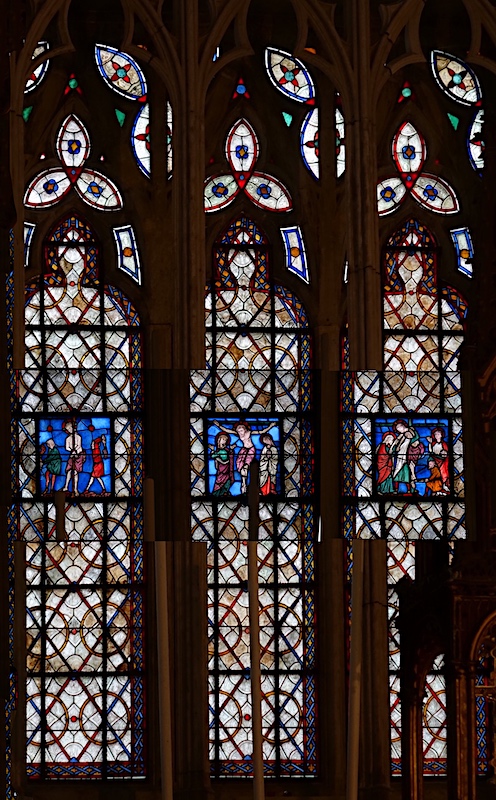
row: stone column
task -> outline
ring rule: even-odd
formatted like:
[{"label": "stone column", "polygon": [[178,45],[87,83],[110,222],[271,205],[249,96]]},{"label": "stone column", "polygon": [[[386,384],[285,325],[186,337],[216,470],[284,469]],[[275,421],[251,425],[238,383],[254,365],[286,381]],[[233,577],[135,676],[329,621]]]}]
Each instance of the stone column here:
[{"label": "stone column", "polygon": [[201,47],[199,29],[198,0],[175,0],[174,12],[178,34],[179,52],[184,83],[182,96],[174,109],[174,138],[181,146],[176,148],[174,166],[174,213],[178,250],[176,286],[177,317],[173,343],[174,365],[202,369],[205,365],[204,322],[205,250],[205,223],[203,201],[203,183],[205,175],[205,156],[204,115],[205,111],[204,78],[199,68]]},{"label": "stone column", "polygon": [[[337,316],[332,310],[331,299],[337,296],[328,276],[323,289],[322,316],[328,312],[329,318],[315,332],[320,371],[316,372],[315,388],[319,395],[316,410],[320,410],[320,425],[315,426],[315,434],[319,433],[320,440],[316,445],[319,456],[319,484],[315,488],[319,493],[320,529],[321,541],[316,544],[316,582],[319,588],[317,609],[318,653],[317,657],[319,668],[318,697],[319,707],[326,710],[320,716],[320,765],[321,777],[329,793],[344,796],[346,781],[346,707],[347,696],[346,673],[346,642],[348,634],[348,606],[345,590],[346,550],[349,544],[342,539],[340,496],[342,459],[339,410],[340,386],[339,357],[339,326],[328,322]],[[338,287],[342,281],[339,274]]]},{"label": "stone column", "polygon": [[[171,656],[173,668],[174,800],[204,800],[209,794],[208,731],[207,628],[207,590],[205,545],[191,542],[190,524],[189,421],[189,370],[205,368],[204,301],[205,273],[205,225],[203,205],[203,184],[205,169],[204,136],[204,80],[199,68],[201,48],[200,42],[198,0],[174,0],[172,7],[173,26],[176,34],[178,56],[181,66],[181,90],[170,86],[174,115],[174,139],[180,145],[175,149],[172,199],[176,258],[175,262],[173,324],[170,342],[171,366],[162,376],[153,378],[160,386],[160,402],[165,438],[161,442],[168,452],[161,465],[161,455],[155,444],[154,465],[157,537],[172,541],[171,585]],[[158,410],[159,402],[151,398]],[[159,358],[160,346],[154,357]]]},{"label": "stone column", "polygon": [[389,796],[390,786],[390,752],[389,693],[387,639],[388,634],[387,587],[387,549],[385,540],[367,540],[365,544],[364,583],[362,687],[360,752],[360,788],[359,797],[363,800],[384,800]]},{"label": "stone column", "polygon": [[174,612],[173,627],[173,663],[174,667],[173,694],[175,701],[173,721],[174,729],[175,789],[174,794],[175,800],[206,800],[209,796],[208,729],[208,688],[206,668],[207,652],[207,606],[206,545],[201,543],[174,542],[172,547],[173,595]]},{"label": "stone column", "polygon": [[[170,262],[166,265],[154,261],[155,289],[161,292],[166,284],[169,288],[168,298],[156,295],[150,298],[151,315],[147,338],[148,348],[146,385],[147,421],[147,475],[154,479],[156,539],[172,541],[172,554],[169,560],[170,589],[169,598],[171,640],[170,645],[173,685],[174,794],[176,798],[205,798],[209,786],[208,744],[206,565],[204,546],[190,543],[189,390],[189,370],[205,366],[204,343],[205,228],[203,207],[204,151],[204,101],[202,76],[199,71],[200,52],[198,10],[198,0],[174,0],[170,9],[179,65],[177,82],[170,74],[168,88],[174,112],[174,172],[170,187],[170,204],[162,198],[168,217],[163,226],[170,243]],[[152,253],[163,253],[162,243],[155,239]],[[155,718],[158,710],[150,709]]]},{"label": "stone column", "polygon": [[422,731],[423,689],[419,687],[419,683],[414,661],[414,653],[402,646],[401,673],[401,704],[402,758],[402,800],[423,800],[423,746]]},{"label": "stone column", "polygon": [[348,311],[351,368],[381,370],[383,361],[381,283],[376,187],[377,173],[377,151],[375,117],[375,90],[371,69],[372,59],[369,3],[362,0],[351,0],[348,5],[349,20],[352,37],[353,73],[351,108],[347,109],[347,145],[348,215],[349,233],[348,244],[349,266]]},{"label": "stone column", "polygon": [[[208,720],[206,572],[206,545],[190,542],[189,501],[189,371],[185,369],[148,369],[147,374],[147,429],[148,457],[147,474],[155,480],[155,534],[157,539],[172,541],[172,554],[169,559],[169,619],[173,709],[174,799],[202,800],[208,796],[209,779],[208,750]],[[157,707],[148,710],[151,720],[157,721]],[[158,765],[158,742],[154,741],[152,750]],[[153,584],[153,564],[150,562],[148,573]],[[153,560],[153,549],[148,547],[148,559]]]},{"label": "stone column", "polygon": [[348,544],[341,539],[323,537],[322,542],[316,546],[317,576],[319,588],[319,601],[317,612],[319,680],[318,685],[319,692],[318,697],[319,707],[325,711],[320,714],[320,724],[319,728],[321,777],[329,793],[344,798],[346,778],[346,702],[347,698],[346,675],[346,644],[348,607],[345,598],[343,575],[345,567],[345,549]]},{"label": "stone column", "polygon": [[475,714],[475,666],[454,662],[451,667],[447,682],[447,698],[448,720],[447,730],[448,752],[448,787],[450,800],[476,800],[476,737]]}]

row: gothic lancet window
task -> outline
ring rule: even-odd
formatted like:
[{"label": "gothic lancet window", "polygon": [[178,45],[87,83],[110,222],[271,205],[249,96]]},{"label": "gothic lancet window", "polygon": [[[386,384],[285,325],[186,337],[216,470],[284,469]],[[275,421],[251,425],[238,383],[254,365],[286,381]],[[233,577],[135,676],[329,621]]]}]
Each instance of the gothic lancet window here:
[{"label": "gothic lancet window", "polygon": [[260,462],[259,605],[262,681],[263,754],[266,776],[311,776],[316,774],[316,730],[314,598],[314,506],[311,383],[311,339],[304,307],[293,293],[271,281],[267,237],[252,220],[240,214],[217,241],[214,248],[214,278],[206,291],[206,336],[207,370],[191,375],[192,539],[208,543],[209,620],[210,752],[213,776],[244,776],[252,774],[252,736],[247,569],[248,514],[247,489],[250,462],[256,457]]},{"label": "gothic lancet window", "polygon": [[[465,301],[459,292],[439,280],[436,242],[427,228],[416,219],[409,219],[388,239],[384,254],[384,372],[347,372],[347,352],[345,347],[342,403],[344,471],[343,524],[346,538],[386,538],[389,546],[390,666],[392,766],[393,775],[401,773],[401,717],[399,699],[399,661],[400,645],[396,622],[397,610],[396,582],[403,575],[414,577],[416,541],[420,539],[452,540],[465,537],[464,477],[461,411],[461,390],[458,357],[463,338],[467,309]],[[446,745],[444,734],[430,738],[424,725],[424,774],[438,774],[445,769]],[[441,689],[440,669],[435,666],[427,678],[426,691],[432,709]]]},{"label": "gothic lancet window", "polygon": [[494,620],[489,619],[485,624],[478,638],[477,647],[475,652],[477,665],[475,683],[475,704],[477,748],[477,772],[479,776],[486,776],[490,773],[492,764],[494,760],[494,737],[490,734],[494,724],[494,677],[496,673],[495,666],[494,629]]},{"label": "gothic lancet window", "polygon": [[435,657],[431,668],[426,676],[423,703],[423,741],[424,775],[447,774],[447,724],[446,701],[446,683],[444,671],[444,654]]},{"label": "gothic lancet window", "polygon": [[[140,321],[135,308],[120,290],[105,283],[101,273],[101,253],[93,231],[81,217],[71,213],[55,226],[44,242],[42,275],[27,287],[25,316],[26,330],[26,369],[17,374],[13,401],[16,510],[11,516],[11,535],[26,542],[27,622],[26,695],[27,770],[29,779],[55,779],[132,777],[144,775],[142,468],[143,443]],[[55,493],[62,491],[63,519],[56,520]]]}]

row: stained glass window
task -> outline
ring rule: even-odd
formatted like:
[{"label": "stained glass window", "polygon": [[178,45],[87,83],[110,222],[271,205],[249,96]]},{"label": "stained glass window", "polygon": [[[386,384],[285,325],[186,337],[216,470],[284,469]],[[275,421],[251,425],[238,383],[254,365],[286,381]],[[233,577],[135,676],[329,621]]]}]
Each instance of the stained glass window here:
[{"label": "stained glass window", "polygon": [[131,56],[108,45],[98,44],[95,47],[95,57],[98,70],[102,78],[112,90],[129,99],[145,102],[147,93],[147,86],[145,77],[141,68]]},{"label": "stained glass window", "polygon": [[285,51],[268,47],[265,52],[265,64],[267,73],[274,86],[281,92],[288,97],[299,102],[311,104],[315,103],[315,88],[310,74],[305,66],[301,61]]},{"label": "stained glass window", "polygon": [[136,161],[140,169],[149,178],[151,174],[150,132],[150,109],[147,102],[140,110],[137,115],[134,122],[132,132],[132,146]]},{"label": "stained glass window", "polygon": [[117,267],[133,279],[136,283],[141,284],[141,266],[139,252],[133,227],[129,225],[112,228],[117,251]]},{"label": "stained glass window", "polygon": [[401,733],[402,729],[400,691],[400,636],[398,626],[399,602],[396,587],[397,582],[406,576],[413,580],[415,576],[415,541],[403,540],[389,541],[387,553],[388,595],[388,619],[389,623],[388,636],[389,682],[390,708],[391,754],[391,766],[393,775],[401,775]]},{"label": "stained glass window", "polygon": [[[46,75],[50,61],[46,56],[33,70],[27,79],[24,91],[25,93],[29,93],[39,86]],[[32,55],[32,59],[34,60],[46,54],[50,47],[48,41],[39,41]]]},{"label": "stained glass window", "polygon": [[285,251],[287,269],[295,274],[305,282],[308,283],[310,279],[305,248],[302,231],[299,226],[294,226],[281,229]]},{"label": "stained glass window", "polygon": [[[489,774],[494,756],[494,738],[492,734],[494,723],[494,676],[495,672],[494,655],[494,649],[491,641],[487,642],[488,637],[484,637],[477,654],[477,667],[475,683],[475,701],[477,748],[477,771],[479,776],[485,776]],[[489,628],[490,636],[493,632]]]},{"label": "stained glass window", "polygon": [[450,232],[455,249],[457,258],[457,266],[459,271],[470,279],[473,275],[473,263],[474,251],[471,234],[468,228],[464,227],[463,228],[453,229]]},{"label": "stained glass window", "polygon": [[[12,783],[12,746],[14,714],[19,702],[18,679],[16,667],[15,640],[15,542],[17,537],[16,514],[16,507],[10,506],[7,516],[7,554],[8,596],[8,659],[9,679],[8,694],[2,701],[5,725],[5,776],[6,800],[14,800],[14,791]],[[7,352],[7,364],[11,379],[10,392],[12,397],[14,390],[14,384],[12,367],[13,345],[14,279],[13,273],[14,263],[14,231],[10,228],[9,235],[9,251],[10,270],[6,280]],[[14,489],[13,480],[10,488]],[[15,443],[11,440],[11,446]]]},{"label": "stained glass window", "polygon": [[317,107],[308,112],[303,121],[300,136],[300,147],[303,160],[307,168],[315,178],[319,179],[319,112]]},{"label": "stained glass window", "polygon": [[[145,74],[135,59],[128,54],[108,45],[99,44],[95,46],[95,59],[98,72],[109,88],[126,99],[142,105],[135,115],[131,133],[131,147],[138,167],[148,179],[151,175],[150,124],[150,106],[147,100],[147,84]],[[166,108],[167,138],[166,144],[167,154],[167,168],[168,178],[172,173],[172,107],[168,101]],[[127,114],[116,108],[117,119],[122,128]]]},{"label": "stained glass window", "polygon": [[425,684],[422,723],[424,764],[423,770],[425,776],[431,775],[446,774],[447,764],[447,726],[446,703],[446,681],[444,673],[444,655],[439,655],[434,661],[431,669],[426,677]]},{"label": "stained glass window", "polygon": [[[26,289],[26,369],[16,374],[13,394],[15,479],[18,505],[11,517],[11,534],[26,542],[27,678],[27,773],[31,779],[105,778],[143,776],[144,761],[142,473],[143,434],[142,421],[141,337],[138,314],[129,300],[116,288],[105,284],[100,273],[100,252],[93,233],[84,220],[72,215],[57,225],[44,243],[44,274]],[[64,492],[63,536],[57,535],[54,494],[58,490]]]},{"label": "stained glass window", "polygon": [[36,224],[27,222],[24,222],[24,263],[26,267],[29,265],[30,250],[33,236],[36,228]]},{"label": "stained glass window", "polygon": [[381,216],[394,212],[408,195],[414,198],[420,205],[429,210],[444,215],[459,212],[459,203],[455,192],[448,182],[438,176],[422,171],[427,155],[427,146],[424,138],[411,122],[405,122],[400,125],[392,141],[392,157],[400,177],[394,176],[381,180],[377,186],[377,202],[378,212]]},{"label": "stained glass window", "polygon": [[[315,88],[311,75],[303,63],[298,59],[284,51],[269,47],[265,51],[265,66],[267,74],[274,86],[284,95],[298,102],[315,106]],[[315,179],[319,179],[320,166],[319,137],[319,111],[316,106],[304,116],[301,125],[299,139],[301,156],[306,167]],[[292,120],[292,115],[283,111],[283,117],[289,128]]]},{"label": "stained glass window", "polygon": [[[345,346],[342,391],[342,422],[344,469],[343,492],[343,525],[346,538],[386,538],[390,548],[400,543],[406,547],[420,539],[453,539],[465,537],[464,478],[460,383],[458,356],[462,342],[467,312],[466,302],[458,291],[438,280],[437,245],[431,233],[415,219],[410,219],[390,237],[384,252],[384,372],[349,372]],[[395,627],[397,570],[392,574],[390,565],[390,661],[393,773],[401,772],[401,756],[398,665],[399,641]]]},{"label": "stained glass window", "polygon": [[232,99],[237,99],[241,97],[246,99],[250,99],[250,94],[247,89],[246,84],[241,76],[238,81],[235,89],[232,96]]},{"label": "stained glass window", "polygon": [[171,102],[167,101],[166,110],[166,124],[167,122],[166,136],[167,170],[169,179],[172,177],[173,171],[173,112]]},{"label": "stained glass window", "polygon": [[411,98],[412,98],[413,94],[411,86],[409,82],[405,81],[403,85],[400,93],[397,100],[398,104],[406,102]]},{"label": "stained glass window", "polygon": [[467,143],[469,158],[472,168],[480,174],[485,165],[484,153],[485,149],[485,145],[482,134],[484,122],[484,109],[478,109],[475,114],[468,131]]},{"label": "stained glass window", "polygon": [[336,174],[338,178],[344,174],[346,167],[346,154],[345,131],[345,122],[342,107],[342,103],[340,94],[336,92],[335,101],[336,154]]},{"label": "stained glass window", "polygon": [[452,99],[464,105],[480,104],[482,94],[479,81],[473,70],[464,62],[454,56],[442,51],[434,50],[431,54],[431,68],[435,79],[440,89]]},{"label": "stained glass window", "polygon": [[217,174],[205,180],[204,187],[204,212],[217,211],[228,206],[242,191],[259,208],[280,213],[290,211],[292,207],[291,196],[281,181],[265,172],[254,171],[259,155],[259,143],[255,130],[246,119],[242,118],[235,122],[228,133],[225,143],[225,156],[229,166],[230,172],[226,174]]},{"label": "stained glass window", "polygon": [[262,682],[263,752],[266,776],[311,776],[316,774],[314,596],[314,503],[311,386],[311,340],[304,308],[294,294],[270,280],[267,239],[255,223],[243,216],[236,219],[214,246],[215,277],[206,293],[206,334],[207,370],[191,374],[191,463],[193,540],[208,543],[209,619],[210,753],[213,776],[248,776],[252,774],[252,738],[247,570],[248,511],[247,499],[248,467],[256,456],[260,465],[259,591]]},{"label": "stained glass window", "polygon": [[52,167],[44,170],[32,179],[25,192],[24,205],[28,208],[41,209],[55,205],[69,193],[72,187],[85,203],[99,210],[113,211],[122,209],[123,199],[118,189],[113,182],[97,170],[84,168],[91,153],[90,136],[83,122],[71,113],[62,123],[57,135],[56,144],[56,153],[61,162],[62,167]]}]

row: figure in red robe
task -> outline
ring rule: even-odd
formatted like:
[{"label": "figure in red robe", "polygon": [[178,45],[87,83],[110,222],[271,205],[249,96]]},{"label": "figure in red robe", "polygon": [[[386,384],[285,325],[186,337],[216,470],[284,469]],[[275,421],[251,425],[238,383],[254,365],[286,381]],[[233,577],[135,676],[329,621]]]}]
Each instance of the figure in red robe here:
[{"label": "figure in red robe", "polygon": [[431,436],[426,437],[429,444],[429,453],[434,460],[436,465],[439,469],[442,483],[442,493],[450,493],[449,478],[449,465],[448,454],[449,450],[448,445],[445,440],[445,430],[439,426],[431,430]]},{"label": "figure in red robe", "polygon": [[377,449],[377,454],[378,484],[377,488],[379,493],[384,494],[389,494],[394,492],[394,488],[392,479],[393,463],[392,446],[396,437],[392,432],[388,431],[383,434],[382,440]]},{"label": "figure in red robe", "polygon": [[89,492],[91,486],[95,480],[101,485],[101,494],[106,493],[105,485],[103,481],[103,477],[105,472],[104,465],[104,458],[108,458],[108,453],[106,445],[106,436],[103,434],[92,440],[91,446],[93,462],[93,466],[89,483],[85,492]]}]

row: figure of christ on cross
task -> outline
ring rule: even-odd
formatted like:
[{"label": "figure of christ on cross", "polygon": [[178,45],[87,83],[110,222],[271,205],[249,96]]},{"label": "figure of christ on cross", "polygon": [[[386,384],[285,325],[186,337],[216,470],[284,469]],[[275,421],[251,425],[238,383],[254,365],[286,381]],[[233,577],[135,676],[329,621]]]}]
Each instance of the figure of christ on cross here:
[{"label": "figure of christ on cross", "polygon": [[[242,421],[238,421],[232,429],[227,428],[218,422],[215,423],[223,432],[229,435],[235,435],[241,440],[242,446],[236,457],[236,468],[241,477],[241,494],[247,493],[247,481],[250,465],[256,454],[255,446],[252,440],[252,429],[249,423]],[[276,424],[272,421],[268,426],[261,430],[254,431],[260,436],[268,432]]]}]

